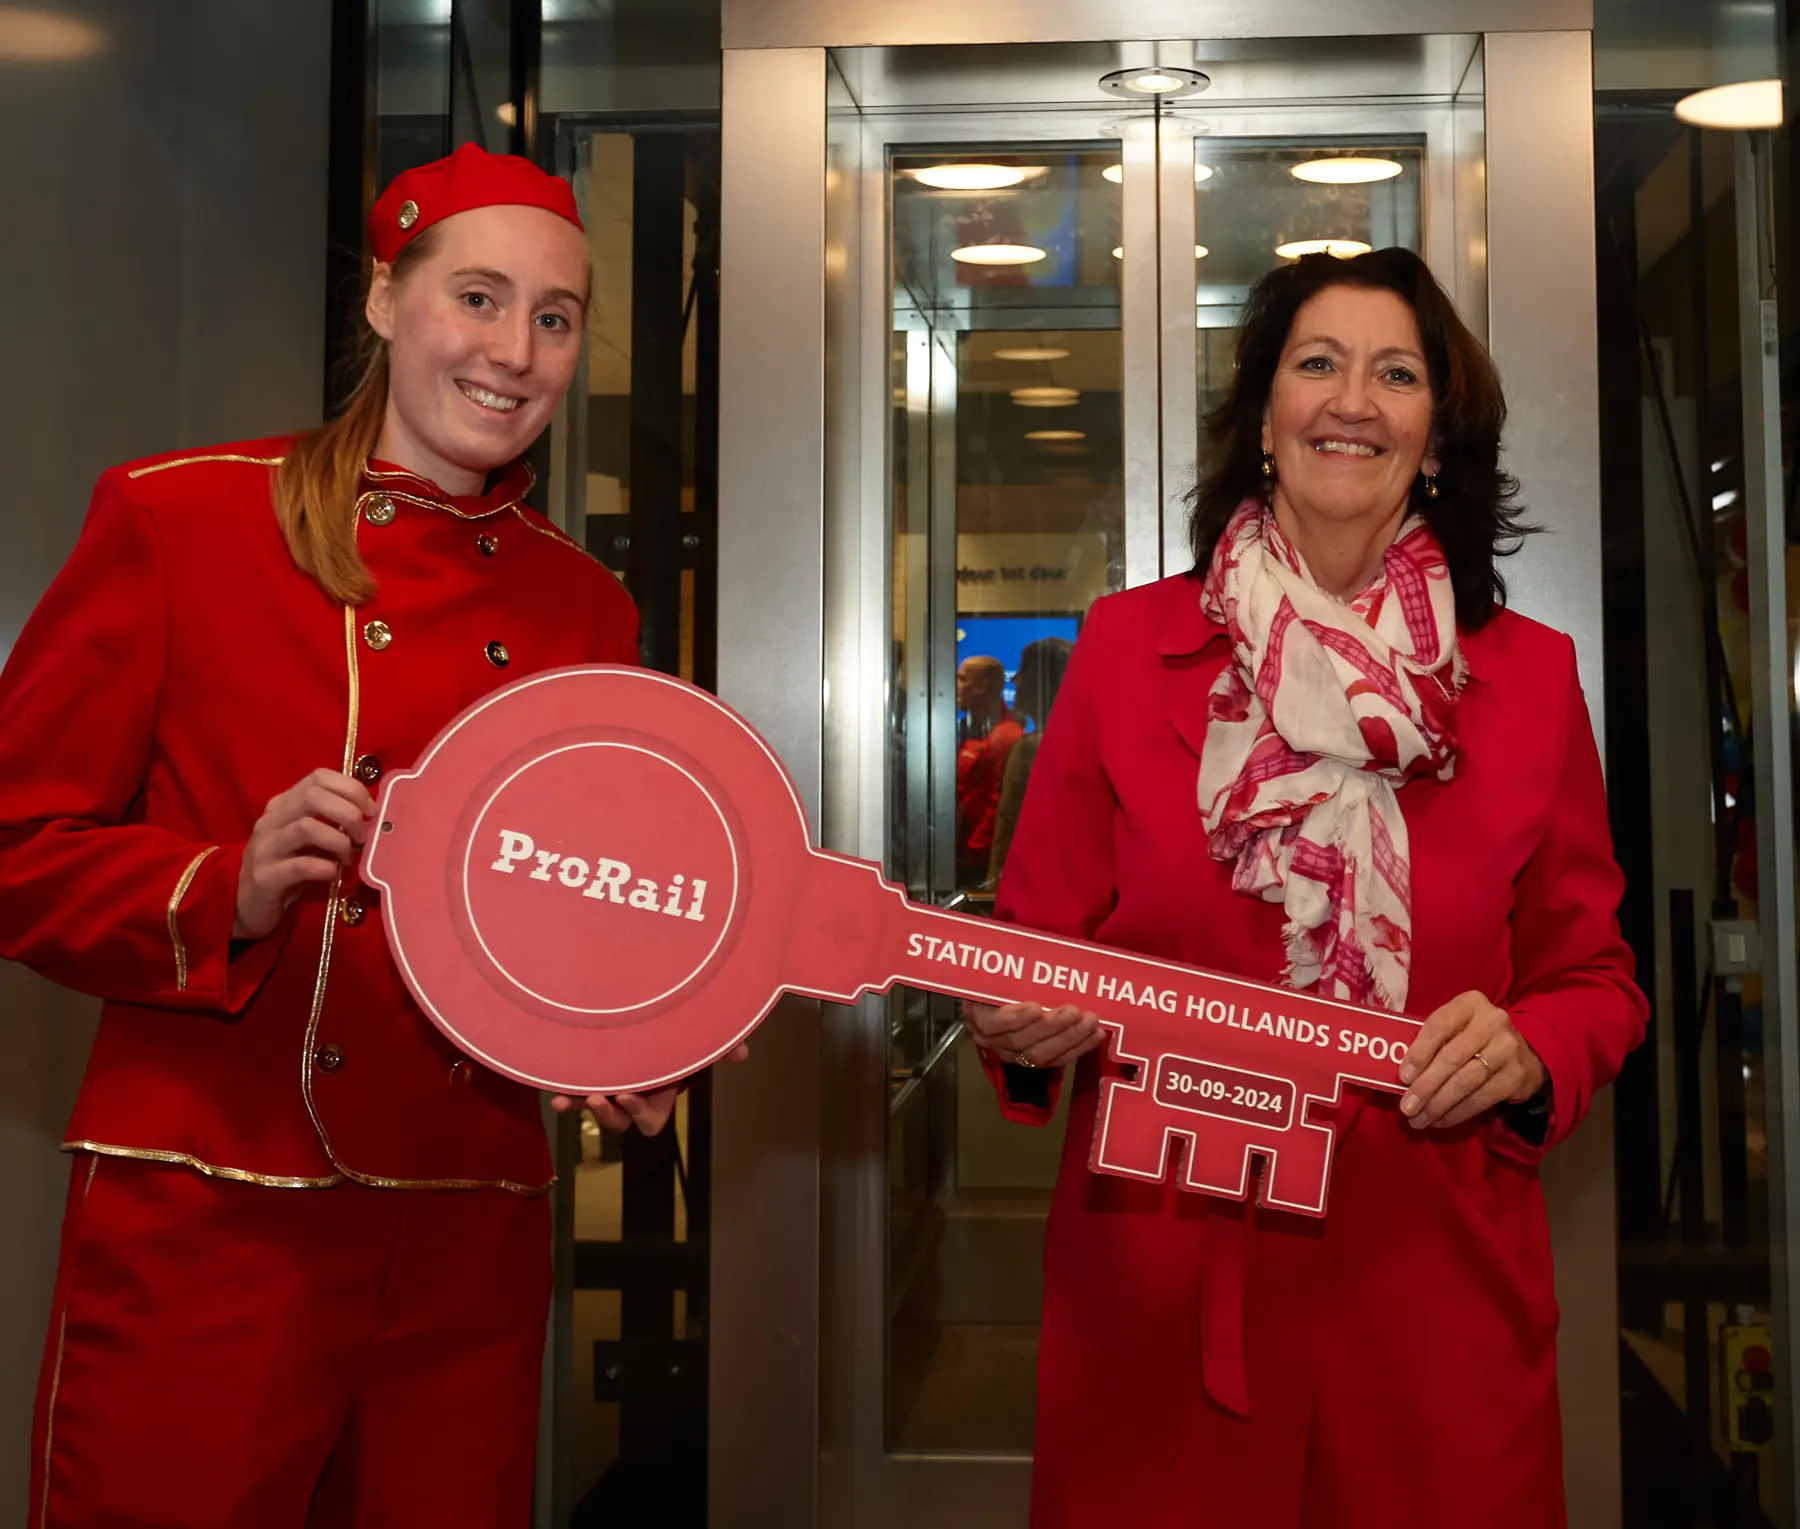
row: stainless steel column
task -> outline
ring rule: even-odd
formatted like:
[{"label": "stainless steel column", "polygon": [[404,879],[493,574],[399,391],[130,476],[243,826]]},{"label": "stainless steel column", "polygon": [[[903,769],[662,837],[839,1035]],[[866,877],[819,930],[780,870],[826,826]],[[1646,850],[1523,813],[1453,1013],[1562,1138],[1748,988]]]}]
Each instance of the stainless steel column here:
[{"label": "stainless steel column", "polygon": [[[1504,566],[1517,608],[1572,635],[1595,731],[1603,728],[1598,395],[1591,34],[1585,32],[1487,33],[1485,55],[1489,333],[1512,412],[1504,444],[1507,467],[1520,478],[1531,519],[1548,529]],[[1621,1523],[1615,1208],[1611,1092],[1603,1090],[1575,1136],[1547,1158],[1542,1175],[1555,1255],[1557,1297],[1564,1313],[1558,1347],[1569,1521],[1589,1529],[1608,1529]]]},{"label": "stainless steel column", "polygon": [[[723,79],[719,469],[719,693],[762,732],[789,769],[817,831],[822,763],[825,312],[826,58],[821,48],[726,51]],[[714,1204],[711,1248],[709,1521],[717,1529],[784,1529],[816,1523],[818,1427],[820,1006],[790,1000],[758,1031],[749,1063],[717,1067],[714,1086]]]}]

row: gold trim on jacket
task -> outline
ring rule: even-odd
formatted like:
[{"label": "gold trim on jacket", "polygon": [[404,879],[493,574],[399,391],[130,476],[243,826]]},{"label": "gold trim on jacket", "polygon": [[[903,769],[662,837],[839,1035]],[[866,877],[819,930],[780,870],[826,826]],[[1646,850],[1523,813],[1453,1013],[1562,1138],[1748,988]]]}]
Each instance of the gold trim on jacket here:
[{"label": "gold trim on jacket", "polygon": [[186,991],[188,973],[185,948],[179,929],[178,916],[180,906],[202,864],[212,855],[218,852],[218,846],[211,846],[203,851],[190,862],[177,882],[167,906],[167,926],[174,954],[176,974],[176,992]]},{"label": "gold trim on jacket", "polygon": [[341,1173],[319,1177],[273,1175],[213,1164],[187,1153],[167,1150],[129,1147],[83,1139],[63,1142],[62,1150],[69,1153],[84,1152],[101,1156],[154,1162],[187,1167],[209,1177],[243,1182],[261,1186],[298,1189],[331,1187],[345,1181]]},{"label": "gold trim on jacket", "polygon": [[229,462],[270,467],[278,466],[285,460],[284,456],[268,458],[228,453],[215,453],[195,455],[151,464],[129,471],[128,478],[135,479],[166,470],[193,464],[215,462]]}]

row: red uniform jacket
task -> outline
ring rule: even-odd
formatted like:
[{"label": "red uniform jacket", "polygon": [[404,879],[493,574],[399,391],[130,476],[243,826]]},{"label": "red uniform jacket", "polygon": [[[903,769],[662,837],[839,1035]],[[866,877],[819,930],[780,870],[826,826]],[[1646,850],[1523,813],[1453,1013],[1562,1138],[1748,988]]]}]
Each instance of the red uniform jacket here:
[{"label": "red uniform jacket", "polygon": [[1007,757],[1025,734],[1008,709],[1003,708],[1000,717],[983,737],[967,739],[959,748],[957,762],[958,856],[966,865],[974,867],[985,877],[996,831],[998,806]]},{"label": "red uniform jacket", "polygon": [[616,580],[521,501],[531,473],[517,465],[482,499],[453,499],[415,475],[370,465],[359,500],[358,546],[379,587],[364,607],[340,607],[293,565],[271,508],[272,471],[286,444],[277,438],[117,467],[101,477],[78,546],[18,639],[0,682],[0,954],[107,1001],[66,1146],[185,1163],[205,1171],[265,1183],[544,1187],[552,1173],[536,1094],[460,1058],[410,1000],[387,950],[374,892],[348,872],[335,890],[302,899],[271,938],[239,945],[230,940],[243,845],[267,801],[319,766],[353,772],[373,788],[384,771],[408,766],[444,723],[487,691],[535,670],[582,662],[635,662],[636,613]]},{"label": "red uniform jacket", "polygon": [[[1087,1171],[1099,1056],[1080,1062],[1047,1237],[1032,1525],[1349,1529],[1554,1525],[1562,1521],[1551,1258],[1535,1162],[1573,1129],[1642,1035],[1646,1009],[1614,919],[1623,883],[1612,856],[1599,762],[1569,639],[1504,610],[1462,644],[1472,673],[1458,713],[1465,767],[1454,782],[1414,781],[1399,791],[1411,841],[1414,932],[1409,1010],[1419,1016],[1471,988],[1502,1004],[1546,1066],[1555,1094],[1545,1142],[1535,1149],[1491,1119],[1451,1131],[1416,1132],[1399,1116],[1397,1096],[1359,1095],[1342,1116],[1328,1215],[1318,1222]],[[1229,656],[1223,632],[1200,614],[1197,585],[1182,576],[1099,601],[1085,625],[1037,759],[996,902],[1002,918],[1274,983],[1283,972],[1282,907],[1233,893],[1230,867],[1207,854],[1196,792],[1210,686]],[[1008,1099],[1026,1080],[985,1057],[1009,1116],[1039,1123],[1049,1112]],[[1219,1404],[1235,1390],[1249,1399],[1246,1418]]]}]

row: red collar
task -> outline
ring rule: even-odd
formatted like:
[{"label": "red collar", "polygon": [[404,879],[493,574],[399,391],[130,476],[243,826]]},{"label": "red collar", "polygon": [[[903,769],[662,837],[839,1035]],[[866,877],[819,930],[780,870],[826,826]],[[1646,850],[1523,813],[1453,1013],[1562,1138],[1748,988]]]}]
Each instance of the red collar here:
[{"label": "red collar", "polygon": [[524,459],[517,460],[494,476],[487,491],[478,496],[451,496],[425,477],[371,457],[365,465],[362,476],[364,492],[379,491],[408,502],[443,509],[463,519],[482,519],[510,509],[522,501],[536,481],[534,471]]},{"label": "red collar", "polygon": [[1205,615],[1200,606],[1200,580],[1191,574],[1177,579],[1165,579],[1161,585],[1164,603],[1158,623],[1157,653],[1164,657],[1184,657],[1199,653],[1215,640],[1226,640],[1226,630]]}]

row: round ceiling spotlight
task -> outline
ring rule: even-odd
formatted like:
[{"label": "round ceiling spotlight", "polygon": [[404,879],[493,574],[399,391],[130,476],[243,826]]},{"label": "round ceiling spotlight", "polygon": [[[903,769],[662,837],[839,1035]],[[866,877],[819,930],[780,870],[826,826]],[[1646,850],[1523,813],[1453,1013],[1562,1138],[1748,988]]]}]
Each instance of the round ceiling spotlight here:
[{"label": "round ceiling spotlight", "polygon": [[1010,395],[1013,402],[1021,407],[1048,408],[1073,406],[1080,397],[1079,390],[1070,387],[1056,386],[1029,386],[1011,389]]},{"label": "round ceiling spotlight", "polygon": [[1015,166],[976,162],[948,163],[920,167],[904,172],[919,183],[937,189],[959,191],[982,191],[1009,188],[1047,173],[1047,166]]},{"label": "round ceiling spotlight", "polygon": [[1104,179],[1114,184],[1122,184],[1123,178],[1123,165],[1115,163],[1106,167],[1101,171]]},{"label": "round ceiling spotlight", "polygon": [[1748,129],[1778,128],[1783,122],[1782,83],[1777,78],[1718,86],[1693,93],[1678,100],[1673,111],[1678,120],[1703,128]]},{"label": "round ceiling spotlight", "polygon": [[1364,242],[1347,239],[1315,239],[1294,241],[1277,246],[1274,252],[1278,257],[1285,259],[1298,259],[1307,255],[1324,253],[1340,258],[1348,258],[1369,253],[1372,247]]},{"label": "round ceiling spotlight", "polygon": [[1086,439],[1086,433],[1080,430],[1062,429],[1047,429],[1025,432],[1024,439],[1035,442],[1074,442]]},{"label": "round ceiling spotlight", "polygon": [[1049,345],[997,349],[992,354],[994,359],[1018,362],[1046,362],[1068,358],[1071,353],[1067,349]]},{"label": "round ceiling spotlight", "polygon": [[1101,88],[1114,95],[1135,99],[1152,96],[1170,99],[1198,94],[1207,89],[1211,82],[1207,75],[1197,70],[1164,65],[1150,65],[1114,71],[1102,76],[1099,82]]},{"label": "round ceiling spotlight", "polygon": [[1028,265],[1046,258],[1046,251],[1034,246],[1006,243],[992,243],[963,246],[951,250],[951,259],[964,264],[993,267],[1008,267]]},{"label": "round ceiling spotlight", "polygon": [[1403,173],[1403,165],[1391,159],[1359,156],[1338,156],[1305,161],[1290,167],[1290,173],[1294,178],[1311,183],[1340,185],[1372,183],[1396,177]]},{"label": "round ceiling spotlight", "polygon": [[1197,186],[1204,183],[1212,178],[1215,172],[1214,167],[1202,162],[1196,162],[1194,172],[1194,179]]}]

